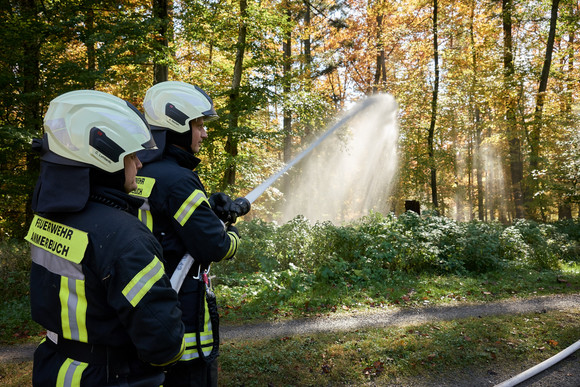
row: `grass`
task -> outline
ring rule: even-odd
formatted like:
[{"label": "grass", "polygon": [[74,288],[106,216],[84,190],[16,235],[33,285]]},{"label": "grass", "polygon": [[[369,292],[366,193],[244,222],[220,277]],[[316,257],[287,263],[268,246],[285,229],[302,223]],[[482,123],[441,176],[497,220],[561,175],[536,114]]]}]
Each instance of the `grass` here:
[{"label": "grass", "polygon": [[576,263],[567,264],[563,263],[559,270],[533,270],[515,267],[508,272],[496,272],[469,276],[447,275],[405,275],[395,272],[392,277],[367,287],[361,287],[349,281],[342,285],[317,286],[308,282],[308,276],[304,275],[304,281],[299,280],[302,274],[298,268],[293,274],[298,280],[290,283],[296,285],[288,287],[282,284],[281,275],[267,276],[261,272],[241,275],[229,275],[224,278],[219,278],[219,267],[214,269],[216,290],[221,311],[221,321],[225,324],[241,324],[250,322],[273,321],[322,315],[333,313],[343,313],[354,309],[365,310],[395,306],[400,307],[432,306],[460,302],[488,302],[516,297],[521,298],[554,294],[575,294],[580,292],[580,265]]},{"label": "grass", "polygon": [[32,360],[27,362],[0,363],[0,385],[7,387],[19,387],[32,386]]},{"label": "grass", "polygon": [[467,369],[500,369],[509,364],[519,364],[525,362],[538,363],[554,355],[575,342],[580,337],[579,310],[574,311],[479,318],[474,318],[404,327],[358,330],[354,332],[300,336],[258,341],[226,342],[221,345],[220,368],[220,386],[301,386],[324,385],[360,385],[370,382],[382,385],[413,378],[434,382],[453,372],[463,372]]},{"label": "grass", "polygon": [[[403,327],[363,329],[358,331],[288,337],[256,341],[229,341],[221,344],[219,386],[251,386],[378,385],[393,383],[404,385],[406,380],[420,379],[428,386],[454,373],[495,371],[514,365],[521,373],[520,364],[534,365],[554,355],[577,341],[580,336],[580,309],[576,310],[464,319]],[[0,363],[0,383],[5,387],[30,386],[32,362]]]}]

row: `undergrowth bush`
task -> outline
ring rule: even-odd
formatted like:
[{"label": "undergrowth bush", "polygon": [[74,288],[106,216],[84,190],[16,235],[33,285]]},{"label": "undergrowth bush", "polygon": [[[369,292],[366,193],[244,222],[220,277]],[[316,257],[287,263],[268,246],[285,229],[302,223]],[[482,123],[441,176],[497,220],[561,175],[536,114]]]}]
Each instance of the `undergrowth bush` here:
[{"label": "undergrowth bush", "polygon": [[28,294],[29,286],[30,256],[28,244],[25,241],[11,240],[0,241],[0,292],[4,301],[14,300]]},{"label": "undergrowth bush", "polygon": [[373,213],[352,223],[339,226],[327,222],[311,224],[301,216],[281,226],[260,221],[241,222],[239,226],[242,237],[242,244],[235,259],[219,266],[222,273],[261,271],[269,273],[298,270],[307,276],[314,275],[321,283],[335,284],[359,282],[362,286],[391,277],[393,272],[447,274],[479,274],[500,270],[506,265],[528,266],[540,269],[555,269],[560,261],[578,261],[580,226],[579,221],[568,221],[551,224],[541,224],[527,220],[517,220],[511,227],[495,222],[483,222],[475,221],[459,223],[447,218],[430,214],[421,216],[411,211],[398,216]]},{"label": "undergrowth bush", "polygon": [[559,232],[556,226],[549,224],[540,224],[530,220],[518,219],[512,225],[505,228],[500,237],[501,249],[501,254],[504,259],[512,261],[521,266],[529,266],[540,269],[553,269],[557,267],[559,260],[573,258],[573,254],[570,245],[577,245],[578,241],[569,240],[568,236]]}]

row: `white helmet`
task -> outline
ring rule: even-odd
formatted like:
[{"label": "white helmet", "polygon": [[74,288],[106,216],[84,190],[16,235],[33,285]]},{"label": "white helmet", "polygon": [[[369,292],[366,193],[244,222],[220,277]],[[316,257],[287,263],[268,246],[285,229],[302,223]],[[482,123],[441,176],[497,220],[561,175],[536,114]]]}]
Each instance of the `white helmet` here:
[{"label": "white helmet", "polygon": [[212,100],[200,87],[178,81],[164,81],[156,84],[147,90],[143,104],[146,119],[151,126],[166,128],[179,133],[185,133],[190,130],[189,121],[202,117],[207,122],[219,118],[214,108]]},{"label": "white helmet", "polygon": [[91,90],[78,90],[61,95],[51,101],[47,112],[44,118],[44,126],[48,139],[48,150],[66,159],[90,165],[111,173],[119,171],[125,168],[123,158],[128,154],[144,149],[155,149],[156,145],[151,135],[150,129],[143,116],[133,105],[115,96],[102,92]]}]

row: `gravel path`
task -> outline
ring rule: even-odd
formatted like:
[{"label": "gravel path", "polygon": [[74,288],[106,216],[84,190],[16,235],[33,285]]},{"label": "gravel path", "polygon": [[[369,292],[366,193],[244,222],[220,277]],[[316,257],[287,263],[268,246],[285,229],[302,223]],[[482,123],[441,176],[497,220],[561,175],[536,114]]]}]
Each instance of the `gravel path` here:
[{"label": "gravel path", "polygon": [[[478,304],[462,304],[421,308],[387,309],[370,312],[354,312],[344,315],[286,321],[282,322],[253,324],[240,326],[221,326],[220,331],[220,341],[250,340],[321,333],[331,331],[348,331],[372,327],[400,326],[421,324],[435,321],[452,320],[478,316],[482,317],[502,314],[539,313],[555,310],[580,310],[580,294],[575,295],[560,295],[520,299],[516,299]],[[513,377],[535,365],[531,363],[515,367],[506,365],[501,369],[481,369],[467,370],[457,375],[434,376],[431,380],[403,380],[394,382],[391,386],[418,387],[427,386],[456,387],[493,386]],[[580,350],[573,354],[547,370],[521,383],[518,387],[580,387]],[[31,360],[35,345],[24,345],[20,346],[0,347],[0,362],[14,362]]]},{"label": "gravel path", "polygon": [[413,325],[442,320],[452,320],[470,317],[537,312],[543,312],[551,310],[559,310],[580,309],[580,294],[576,295],[560,295],[522,299],[513,299],[502,301],[477,304],[461,304],[435,307],[388,309],[378,311],[326,317],[309,319],[301,319],[275,323],[263,323],[235,327],[225,326],[220,327],[220,340],[225,341],[265,338],[282,337],[296,335],[345,330],[353,330],[371,327],[398,326]]}]

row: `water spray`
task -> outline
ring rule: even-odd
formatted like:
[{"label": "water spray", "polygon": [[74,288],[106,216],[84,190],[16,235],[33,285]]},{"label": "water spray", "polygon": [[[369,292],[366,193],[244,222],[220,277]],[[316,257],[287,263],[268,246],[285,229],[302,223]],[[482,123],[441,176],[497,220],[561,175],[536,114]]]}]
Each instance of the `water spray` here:
[{"label": "water spray", "polygon": [[274,174],[246,195],[245,197],[249,202],[251,204],[259,197],[275,182],[291,168],[308,154],[323,141],[338,129],[342,127],[356,115],[376,103],[377,99],[371,97],[366,99],[346,114],[337,122],[307,148],[304,150],[284,166],[281,170]]},{"label": "water spray", "polygon": [[[236,211],[236,218],[245,215],[250,211],[252,203],[257,199],[274,183],[291,168],[301,160],[333,133],[338,129],[342,127],[358,114],[377,103],[380,99],[376,97],[370,97],[358,104],[348,112],[322,135],[309,146],[288,163],[279,171],[271,176],[245,196],[235,199],[233,203],[237,204]],[[189,254],[185,254],[179,263],[171,278],[172,287],[178,292],[190,268],[192,267],[194,260]]]}]

